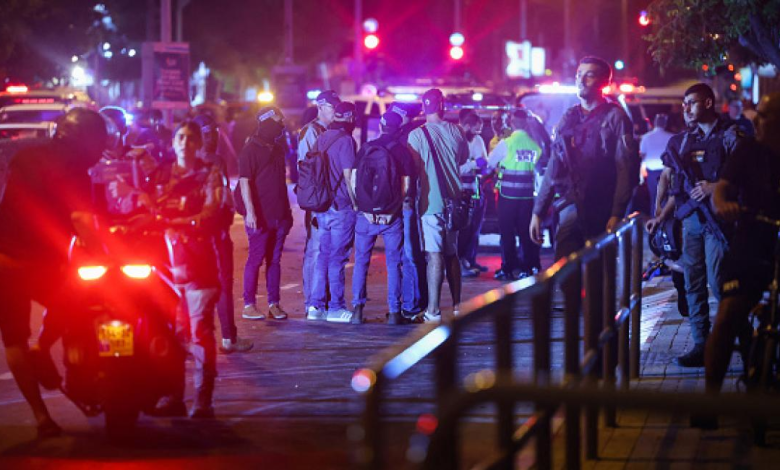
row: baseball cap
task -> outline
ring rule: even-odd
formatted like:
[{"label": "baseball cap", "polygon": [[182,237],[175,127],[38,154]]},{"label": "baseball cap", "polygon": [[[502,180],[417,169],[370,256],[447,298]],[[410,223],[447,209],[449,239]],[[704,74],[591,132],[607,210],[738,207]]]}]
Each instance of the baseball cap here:
[{"label": "baseball cap", "polygon": [[332,90],[327,90],[322,92],[317,96],[316,101],[316,105],[322,105],[329,104],[335,107],[341,102],[336,92]]},{"label": "baseball cap", "polygon": [[401,116],[397,113],[393,111],[387,111],[381,116],[380,120],[380,124],[386,129],[390,131],[394,131],[401,127],[403,121]]},{"label": "baseball cap", "polygon": [[268,106],[260,109],[256,117],[259,123],[261,123],[276,116],[278,116],[283,119],[284,115],[278,107],[272,106]]},{"label": "baseball cap", "polygon": [[356,108],[354,103],[348,102],[341,102],[335,106],[335,119],[341,121],[349,120],[355,117],[356,112]]},{"label": "baseball cap", "polygon": [[422,99],[423,110],[426,115],[434,114],[442,110],[444,105],[444,98],[443,93],[438,89],[434,88],[427,91],[423,94]]}]

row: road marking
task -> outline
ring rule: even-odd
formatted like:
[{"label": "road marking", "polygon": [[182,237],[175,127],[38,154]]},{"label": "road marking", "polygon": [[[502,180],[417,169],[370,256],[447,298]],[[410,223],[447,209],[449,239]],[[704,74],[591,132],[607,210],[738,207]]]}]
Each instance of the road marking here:
[{"label": "road marking", "polygon": [[300,285],[296,283],[290,283],[292,284],[287,284],[281,287],[280,289],[283,290],[288,290],[296,287]]}]

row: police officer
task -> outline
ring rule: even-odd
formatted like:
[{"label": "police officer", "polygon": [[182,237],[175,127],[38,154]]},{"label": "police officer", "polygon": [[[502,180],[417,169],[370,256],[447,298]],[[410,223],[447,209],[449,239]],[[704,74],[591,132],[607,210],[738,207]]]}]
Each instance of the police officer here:
[{"label": "police officer", "polygon": [[[511,124],[514,130],[510,136],[499,142],[490,154],[488,161],[488,169],[498,168],[498,181],[496,185],[499,194],[498,203],[498,216],[503,266],[495,275],[495,279],[518,279],[532,274],[540,269],[539,248],[530,237],[527,228],[530,223],[534,201],[534,182],[539,160],[547,160],[548,145],[531,137],[528,131],[528,121],[533,118],[525,109],[518,109],[511,114]],[[517,235],[520,239],[523,261],[519,263],[516,245]]]},{"label": "police officer", "polygon": [[[673,171],[675,184],[670,188],[669,204],[674,206],[674,216],[683,222],[683,250],[682,259],[691,330],[694,346],[689,352],[677,358],[678,364],[683,367],[704,367],[704,348],[710,329],[708,284],[715,298],[720,302],[722,278],[721,264],[727,250],[725,229],[714,219],[709,206],[709,200],[726,159],[735,152],[742,139],[741,132],[734,122],[716,113],[714,91],[707,85],[699,82],[686,90],[683,102],[684,117],[690,128],[671,138],[662,158],[664,165]],[[654,229],[652,222],[660,223],[669,214],[668,210],[648,224],[648,229]]]},{"label": "police officer", "polygon": [[582,249],[586,240],[613,229],[624,215],[639,175],[639,157],[633,138],[633,129],[630,119],[621,107],[606,100],[601,90],[611,82],[611,68],[604,60],[594,57],[581,58],[577,71],[576,81],[580,103],[567,111],[554,131],[553,151],[535,203],[529,229],[531,238],[538,244],[542,243],[541,222],[552,204],[556,192],[564,196],[555,203],[558,221],[555,243],[556,259]]}]

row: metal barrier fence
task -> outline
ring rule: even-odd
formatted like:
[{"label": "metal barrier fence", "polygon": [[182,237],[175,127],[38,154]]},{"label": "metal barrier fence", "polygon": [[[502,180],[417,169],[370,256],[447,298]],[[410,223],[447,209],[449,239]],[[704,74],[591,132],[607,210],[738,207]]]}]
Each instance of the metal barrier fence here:
[{"label": "metal barrier fence", "polygon": [[[501,453],[494,468],[511,468],[513,456],[532,436],[536,438],[537,467],[551,468],[551,420],[560,403],[509,394],[483,394],[494,386],[510,383],[513,375],[512,306],[519,301],[530,300],[532,308],[533,340],[533,390],[551,388],[550,323],[554,285],[560,286],[564,295],[564,390],[580,386],[593,387],[602,379],[601,390],[614,391],[618,385],[616,370],[620,371],[620,388],[627,392],[630,379],[639,376],[642,261],[643,257],[643,225],[637,217],[632,216],[614,231],[588,243],[584,249],[558,262],[537,276],[514,282],[480,295],[461,305],[461,314],[450,324],[421,326],[402,342],[381,352],[370,360],[368,367],[357,371],[352,380],[352,387],[366,396],[362,438],[359,460],[366,468],[379,469],[387,467],[381,409],[388,384],[430,355],[434,355],[436,372],[436,401],[438,425],[431,439],[425,463],[428,469],[453,469],[459,467],[458,425],[466,403],[473,403],[473,396],[488,397],[497,407],[497,434]],[[479,320],[489,320],[494,326],[496,338],[496,372],[483,376],[477,391],[467,391],[456,383],[458,367],[458,340],[465,328]],[[565,406],[566,435],[566,460],[568,468],[578,468],[583,440],[587,458],[597,458],[599,409],[603,408],[606,423],[613,427],[616,423],[615,404],[575,401]],[[523,401],[536,403],[535,414],[516,430],[514,405]],[[584,352],[580,354],[580,317],[582,313]],[[584,440],[580,435],[580,418],[584,413]]]}]

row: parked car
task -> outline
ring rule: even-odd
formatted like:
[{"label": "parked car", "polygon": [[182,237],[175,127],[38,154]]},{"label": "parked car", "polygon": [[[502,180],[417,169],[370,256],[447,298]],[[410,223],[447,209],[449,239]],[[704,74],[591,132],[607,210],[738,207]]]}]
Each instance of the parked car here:
[{"label": "parked car", "polygon": [[7,106],[0,109],[0,124],[42,123],[57,122],[55,121],[69,111],[74,106],[67,104],[52,103],[54,104],[23,104]]},{"label": "parked car", "polygon": [[0,140],[14,140],[30,138],[43,138],[52,136],[56,126],[53,122],[41,122],[37,123],[4,123],[0,124]]}]

